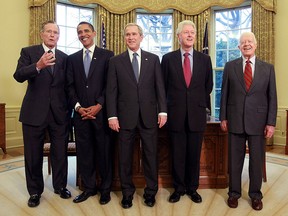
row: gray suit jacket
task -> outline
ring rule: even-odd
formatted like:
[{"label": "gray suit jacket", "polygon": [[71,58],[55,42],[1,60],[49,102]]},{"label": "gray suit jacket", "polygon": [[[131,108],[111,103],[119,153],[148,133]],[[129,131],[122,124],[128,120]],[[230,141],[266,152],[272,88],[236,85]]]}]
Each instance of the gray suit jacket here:
[{"label": "gray suit jacket", "polygon": [[269,125],[276,126],[277,106],[277,99],[276,84],[274,66],[264,62],[256,58],[254,75],[252,84],[248,93],[246,90],[243,73],[242,57],[226,63],[224,70],[221,97],[221,101],[220,120],[228,120],[228,131],[232,133],[243,133],[245,132],[249,135],[263,135],[265,126]]}]

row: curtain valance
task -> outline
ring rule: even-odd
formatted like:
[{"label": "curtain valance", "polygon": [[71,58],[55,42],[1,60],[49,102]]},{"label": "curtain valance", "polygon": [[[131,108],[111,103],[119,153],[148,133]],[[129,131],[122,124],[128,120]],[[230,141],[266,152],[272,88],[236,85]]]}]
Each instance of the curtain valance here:
[{"label": "curtain valance", "polygon": [[[189,15],[193,15],[198,14],[207,9],[213,6],[221,6],[226,8],[230,8],[238,6],[246,0],[124,0],[77,0],[68,0],[72,3],[80,5],[85,5],[94,3],[100,5],[105,8],[109,11],[116,14],[122,14],[127,13],[133,9],[142,8],[150,12],[160,12],[169,9],[175,9],[185,14]],[[263,8],[269,11],[272,11],[276,13],[276,0],[253,0],[258,2]],[[41,6],[49,0],[29,0],[28,2],[29,7]]]}]

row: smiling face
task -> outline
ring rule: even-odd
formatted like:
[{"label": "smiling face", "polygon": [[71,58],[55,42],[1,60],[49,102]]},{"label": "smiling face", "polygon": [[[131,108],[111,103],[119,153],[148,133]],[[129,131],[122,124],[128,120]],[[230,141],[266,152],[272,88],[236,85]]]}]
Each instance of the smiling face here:
[{"label": "smiling face", "polygon": [[57,25],[58,24],[52,23],[47,23],[43,28],[40,33],[40,36],[43,42],[48,48],[53,49],[56,45],[59,39],[59,29]]},{"label": "smiling face", "polygon": [[85,48],[90,48],[94,43],[94,39],[96,35],[96,32],[87,24],[79,24],[77,28],[77,32],[79,41],[82,43]]},{"label": "smiling face", "polygon": [[182,49],[185,51],[190,51],[192,48],[194,44],[196,36],[196,31],[192,25],[188,24],[184,24],[181,32],[178,33],[178,40],[181,45]]},{"label": "smiling face", "polygon": [[247,59],[248,59],[254,56],[255,55],[255,51],[257,47],[257,43],[254,34],[250,32],[246,32],[248,33],[243,33],[240,38],[240,42],[238,47],[240,50],[243,56]]},{"label": "smiling face", "polygon": [[136,51],[140,48],[140,43],[142,42],[143,38],[143,34],[140,34],[140,32],[137,25],[128,25],[130,26],[126,26],[124,36],[127,47],[131,50],[135,52]]}]

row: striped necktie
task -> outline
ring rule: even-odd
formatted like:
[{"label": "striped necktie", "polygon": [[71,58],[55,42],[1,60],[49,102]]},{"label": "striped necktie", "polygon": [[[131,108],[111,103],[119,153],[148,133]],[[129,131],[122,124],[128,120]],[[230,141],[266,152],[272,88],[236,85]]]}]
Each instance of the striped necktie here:
[{"label": "striped necktie", "polygon": [[248,59],[246,62],[245,68],[244,71],[244,78],[247,92],[249,91],[252,81],[253,77],[252,79],[252,68],[250,63],[252,62]]}]

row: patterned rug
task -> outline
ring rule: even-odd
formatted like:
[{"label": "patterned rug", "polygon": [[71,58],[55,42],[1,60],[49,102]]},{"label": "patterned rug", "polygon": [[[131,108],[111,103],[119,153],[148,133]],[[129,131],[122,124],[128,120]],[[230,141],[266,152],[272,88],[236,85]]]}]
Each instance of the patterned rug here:
[{"label": "patterned rug", "polygon": [[[25,157],[21,156],[18,158],[5,160],[1,160],[0,163],[0,173],[1,173],[24,167],[24,158]],[[269,163],[276,164],[288,167],[288,155],[279,154],[267,152],[266,155],[266,162]],[[47,161],[46,157],[45,159],[44,157],[44,163],[48,162]],[[245,157],[248,158],[248,156]]]}]

